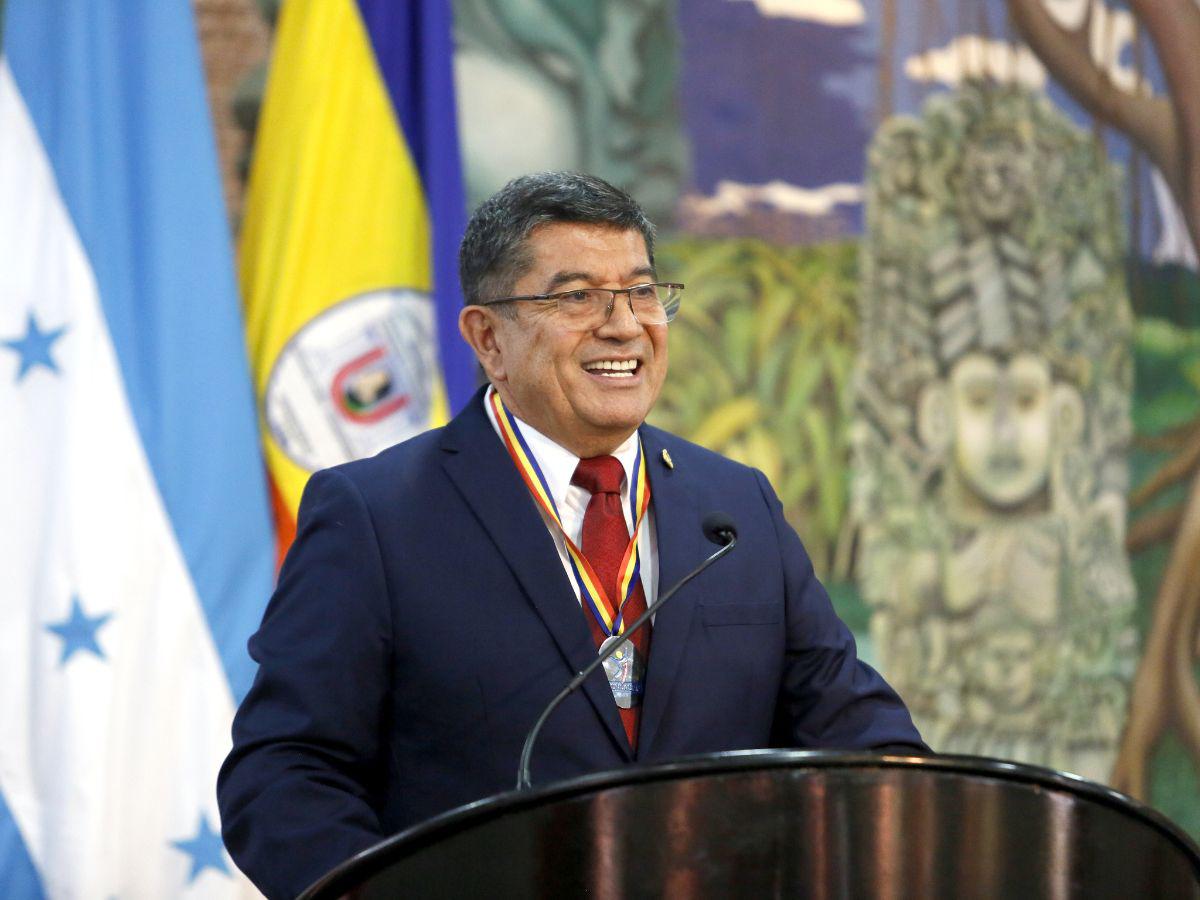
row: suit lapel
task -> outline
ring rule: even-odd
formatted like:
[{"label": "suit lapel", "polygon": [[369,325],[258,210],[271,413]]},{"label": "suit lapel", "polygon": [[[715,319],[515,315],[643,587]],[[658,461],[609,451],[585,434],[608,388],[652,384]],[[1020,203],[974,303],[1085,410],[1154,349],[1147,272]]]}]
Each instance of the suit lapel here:
[{"label": "suit lapel", "polygon": [[[642,427],[642,438],[651,488],[658,557],[658,597],[705,558],[712,549],[703,536],[701,528],[702,511],[697,508],[692,487],[694,474],[667,466],[664,461],[662,435],[657,429]],[[653,745],[671,694],[690,630],[696,602],[696,582],[685,587],[656,614],[648,663],[646,692],[638,745],[638,758],[644,758]]]},{"label": "suit lapel", "polygon": [[[548,629],[572,673],[580,671],[596,657],[596,649],[552,539],[535,504],[482,407],[481,393],[477,393],[462,412],[444,429],[442,441],[444,469],[488,533]],[[582,687],[623,755],[630,757],[629,745],[603,670],[599,668]]]}]

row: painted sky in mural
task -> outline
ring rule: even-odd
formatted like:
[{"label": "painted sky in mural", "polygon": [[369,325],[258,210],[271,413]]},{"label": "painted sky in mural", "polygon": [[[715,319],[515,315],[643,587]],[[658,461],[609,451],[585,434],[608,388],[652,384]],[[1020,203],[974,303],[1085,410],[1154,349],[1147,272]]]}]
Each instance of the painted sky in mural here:
[{"label": "painted sky in mural", "polygon": [[[882,0],[689,0],[677,9],[682,40],[681,103],[692,155],[688,189],[679,207],[678,226],[691,233],[722,235],[757,233],[785,241],[809,242],[861,234],[865,146],[882,112],[916,114],[931,92],[954,86],[973,74],[1041,89],[1074,120],[1090,128],[1092,122],[1053,80],[1027,49],[1014,50],[1003,0],[980,4],[896,2],[894,42],[889,61],[890,104],[880,95],[884,8]],[[1192,251],[1165,188],[1150,166],[1141,165],[1142,218],[1139,247],[1158,262],[1194,262]],[[1117,85],[1130,88],[1136,81],[1133,19],[1127,11],[1118,9],[1094,16],[1090,47]],[[1126,167],[1131,153],[1127,140],[1109,130],[1104,137],[1110,158]],[[1083,6],[1073,0],[1058,0],[1047,5],[1064,24],[1072,24]],[[1146,52],[1144,77],[1160,93],[1165,87],[1152,52]]]}]

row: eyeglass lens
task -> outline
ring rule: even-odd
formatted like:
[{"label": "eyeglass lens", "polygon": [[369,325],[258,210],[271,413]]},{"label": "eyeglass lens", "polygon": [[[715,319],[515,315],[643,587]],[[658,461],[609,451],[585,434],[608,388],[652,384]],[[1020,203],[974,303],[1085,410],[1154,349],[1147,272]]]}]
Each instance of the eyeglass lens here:
[{"label": "eyeglass lens", "polygon": [[584,289],[560,296],[558,300],[559,311],[574,327],[589,330],[603,324],[609,316],[609,305],[625,302],[626,292],[635,317],[641,325],[666,324],[674,318],[680,303],[680,294],[677,289],[664,286],[646,285],[624,292],[614,292],[607,289]]}]

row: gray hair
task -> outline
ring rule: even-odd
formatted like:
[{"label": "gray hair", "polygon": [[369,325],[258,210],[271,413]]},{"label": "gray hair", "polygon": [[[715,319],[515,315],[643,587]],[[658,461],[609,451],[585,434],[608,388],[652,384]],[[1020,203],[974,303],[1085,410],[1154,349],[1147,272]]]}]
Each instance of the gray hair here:
[{"label": "gray hair", "polygon": [[459,254],[459,272],[464,301],[467,305],[505,296],[534,263],[526,243],[531,232],[539,225],[554,222],[569,222],[610,226],[620,229],[637,229],[644,239],[650,264],[654,264],[655,228],[637,202],[624,191],[593,175],[567,172],[549,172],[517,177],[477,208],[466,227]]}]

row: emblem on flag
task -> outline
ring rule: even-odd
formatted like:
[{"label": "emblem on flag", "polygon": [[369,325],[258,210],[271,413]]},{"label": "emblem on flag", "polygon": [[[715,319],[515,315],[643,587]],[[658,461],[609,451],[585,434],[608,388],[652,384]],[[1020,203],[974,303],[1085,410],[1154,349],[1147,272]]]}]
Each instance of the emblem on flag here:
[{"label": "emblem on flag", "polygon": [[427,293],[397,288],[370,292],[342,301],[305,323],[282,350],[269,377],[264,399],[264,413],[268,427],[281,448],[298,466],[313,471],[372,454],[428,428],[437,363],[433,303]]}]

